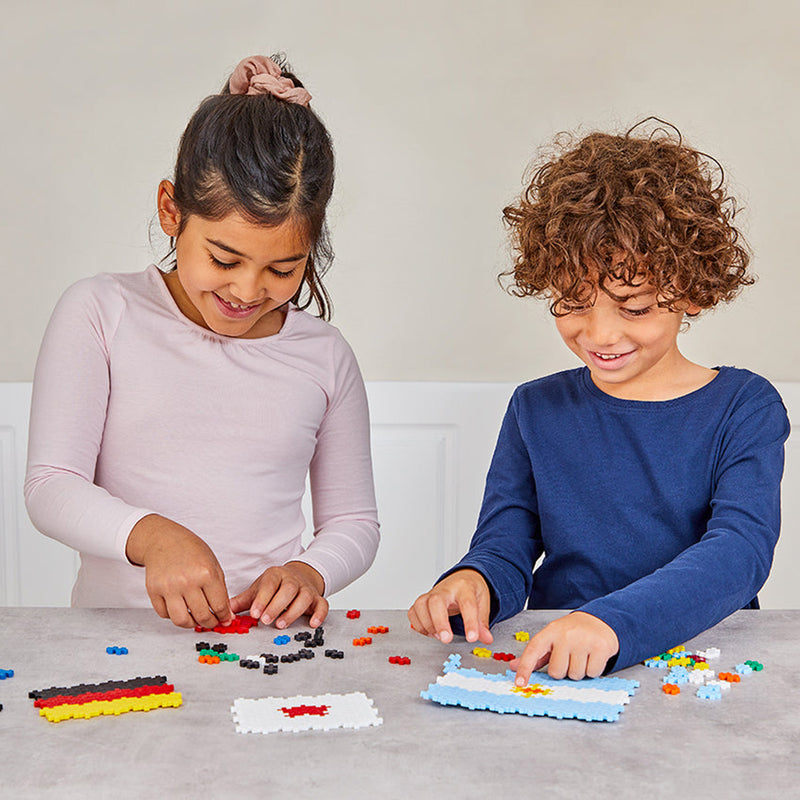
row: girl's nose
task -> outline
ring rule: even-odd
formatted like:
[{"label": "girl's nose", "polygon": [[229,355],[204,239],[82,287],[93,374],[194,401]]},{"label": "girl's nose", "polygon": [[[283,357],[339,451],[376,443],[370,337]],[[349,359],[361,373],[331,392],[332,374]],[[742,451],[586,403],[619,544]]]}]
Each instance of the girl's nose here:
[{"label": "girl's nose", "polygon": [[248,274],[244,272],[231,281],[230,290],[231,294],[237,298],[238,302],[247,305],[259,302],[266,296],[266,289],[262,284],[260,272],[256,274]]}]

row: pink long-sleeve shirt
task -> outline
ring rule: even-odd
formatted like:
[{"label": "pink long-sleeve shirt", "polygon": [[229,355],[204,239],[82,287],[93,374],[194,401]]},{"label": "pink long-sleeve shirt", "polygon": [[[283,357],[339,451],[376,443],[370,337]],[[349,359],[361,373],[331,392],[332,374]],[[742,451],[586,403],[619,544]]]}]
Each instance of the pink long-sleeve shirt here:
[{"label": "pink long-sleeve shirt", "polygon": [[[155,265],[140,273],[100,275],[80,281],[67,290],[56,307],[44,337],[34,376],[25,495],[29,517],[40,531],[80,551],[81,565],[73,591],[72,605],[117,607],[149,606],[142,568],[129,564],[124,551],[130,530],[144,516],[154,512],[186,526],[209,543],[223,569],[231,596],[243,590],[268,567],[299,559],[315,568],[324,577],[327,596],[361,575],[374,560],[379,538],[371,465],[368,412],[364,386],[354,355],[337,329],[291,305],[279,334],[254,340],[226,337],[196,325],[180,312]],[[314,538],[305,550],[300,540],[306,524],[300,507],[308,474],[312,493]]]}]

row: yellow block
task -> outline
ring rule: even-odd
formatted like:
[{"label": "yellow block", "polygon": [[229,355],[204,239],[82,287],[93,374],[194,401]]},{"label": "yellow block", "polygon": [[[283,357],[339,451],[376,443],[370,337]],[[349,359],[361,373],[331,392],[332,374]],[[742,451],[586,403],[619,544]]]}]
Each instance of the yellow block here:
[{"label": "yellow block", "polygon": [[514,638],[518,641],[522,641],[525,642],[529,641],[530,637],[530,633],[523,631],[519,631],[514,634]]},{"label": "yellow block", "polygon": [[481,647],[477,647],[472,650],[473,655],[483,658],[490,658],[492,655],[492,651],[486,648]]}]

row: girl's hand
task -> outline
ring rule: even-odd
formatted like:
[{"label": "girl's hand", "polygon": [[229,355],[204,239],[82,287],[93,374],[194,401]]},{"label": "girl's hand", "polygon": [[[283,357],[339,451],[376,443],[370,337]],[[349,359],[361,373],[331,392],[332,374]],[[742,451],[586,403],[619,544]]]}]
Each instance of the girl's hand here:
[{"label": "girl's hand", "polygon": [[531,638],[521,657],[513,660],[509,664],[510,668],[516,670],[516,686],[525,686],[532,672],[549,663],[548,673],[552,678],[561,679],[567,676],[571,679],[578,680],[584,677],[597,677],[601,675],[609,659],[619,652],[619,642],[614,630],[599,618],[584,612],[575,611],[549,624]]},{"label": "girl's hand", "polygon": [[249,610],[250,616],[266,624],[274,623],[276,628],[283,629],[305,614],[310,616],[309,625],[313,628],[317,627],[324,621],[329,609],[329,604],[324,598],[324,579],[314,568],[302,562],[294,561],[282,566],[270,567],[246,590],[229,600],[234,614]]},{"label": "girl's hand", "polygon": [[452,573],[434,586],[430,591],[418,597],[409,611],[408,616],[412,628],[422,634],[431,636],[446,644],[454,639],[449,617],[460,613],[463,619],[466,641],[471,642],[478,640],[488,644],[492,642],[493,638],[488,626],[491,600],[489,587],[482,575],[477,571],[465,568]]},{"label": "girl's hand", "polygon": [[223,572],[213,552],[203,540],[185,527],[159,515],[148,515],[136,524],[129,535],[126,547],[126,555],[133,564],[144,566],[146,588],[154,609],[163,618],[168,618],[177,626],[189,628],[198,625],[209,628],[230,623],[233,619]]}]

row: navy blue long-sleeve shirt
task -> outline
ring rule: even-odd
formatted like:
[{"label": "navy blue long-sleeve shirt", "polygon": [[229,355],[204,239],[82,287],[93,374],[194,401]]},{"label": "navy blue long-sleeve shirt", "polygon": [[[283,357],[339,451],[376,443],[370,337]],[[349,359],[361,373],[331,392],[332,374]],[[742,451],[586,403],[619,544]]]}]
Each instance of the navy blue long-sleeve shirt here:
[{"label": "navy blue long-sleeve shirt", "polygon": [[615,398],[596,388],[586,367],[553,375],[518,386],[508,406],[487,479],[481,512],[469,552],[450,572],[467,567],[480,571],[492,591],[492,623],[507,618],[527,607],[582,610],[603,620],[616,632],[620,647],[613,669],[620,669],[685,641],[744,606],[757,606],[756,595],[768,576],[780,526],[780,487],[789,420],[779,394],[766,380],[746,370],[722,366],[711,383],[687,395],[667,401],[634,401]]}]

